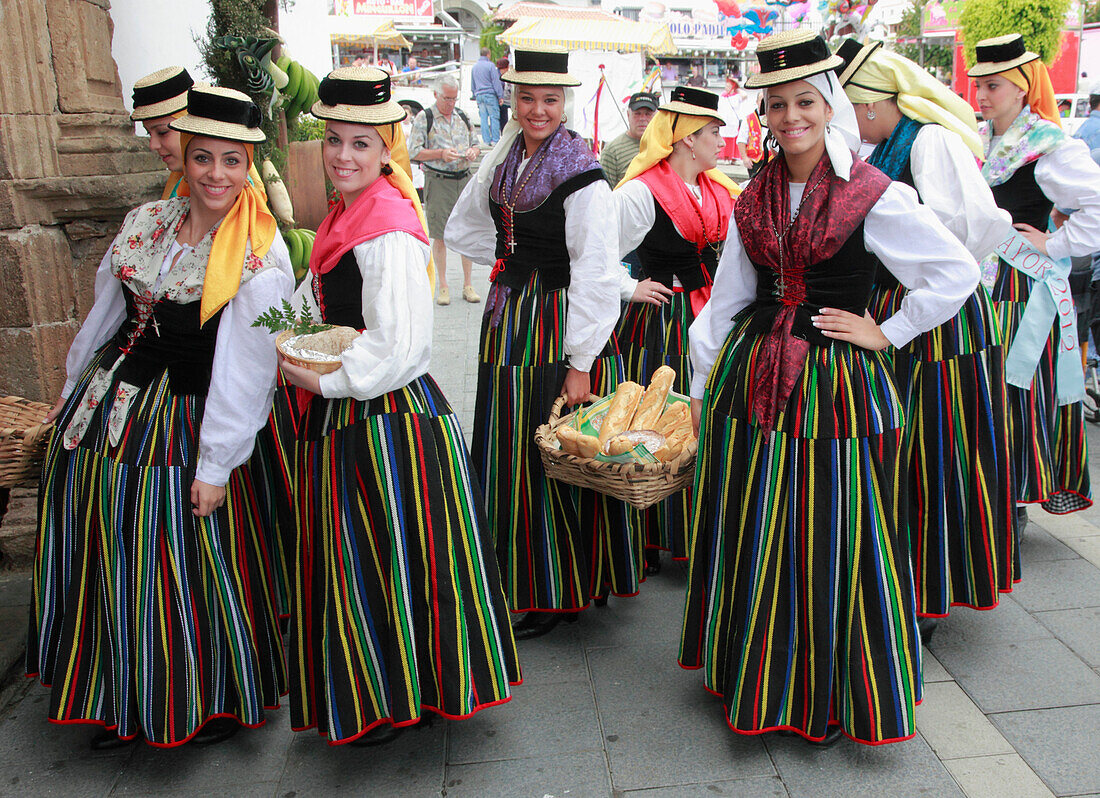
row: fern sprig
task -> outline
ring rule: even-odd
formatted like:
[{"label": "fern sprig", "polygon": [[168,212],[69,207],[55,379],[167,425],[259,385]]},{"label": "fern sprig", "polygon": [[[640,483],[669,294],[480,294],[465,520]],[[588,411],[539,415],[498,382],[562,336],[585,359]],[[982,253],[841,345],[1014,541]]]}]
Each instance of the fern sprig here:
[{"label": "fern sprig", "polygon": [[273,306],[263,313],[252,323],[251,327],[264,327],[274,334],[289,329],[296,335],[310,334],[330,329],[331,325],[322,323],[314,318],[307,299],[303,297],[301,311],[296,311],[288,300],[284,299],[281,307]]}]

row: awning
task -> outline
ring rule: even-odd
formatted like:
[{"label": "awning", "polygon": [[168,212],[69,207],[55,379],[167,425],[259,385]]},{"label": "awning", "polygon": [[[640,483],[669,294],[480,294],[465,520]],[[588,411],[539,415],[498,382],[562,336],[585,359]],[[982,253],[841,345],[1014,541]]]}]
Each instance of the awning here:
[{"label": "awning", "polygon": [[330,36],[332,43],[342,46],[358,46],[411,49],[411,42],[395,29],[393,20],[391,18],[363,16],[329,16]]},{"label": "awning", "polygon": [[561,19],[611,21],[621,19],[615,15],[596,8],[561,6],[550,3],[530,2],[521,1],[502,7],[493,14],[493,21],[515,21],[525,17],[540,18],[554,18]]},{"label": "awning", "polygon": [[556,47],[571,50],[584,50],[628,52],[644,52],[650,55],[664,55],[673,54],[677,51],[667,25],[663,23],[643,23],[626,20],[606,21],[583,21],[562,19],[525,17],[519,20],[497,38],[512,47],[533,49]]}]

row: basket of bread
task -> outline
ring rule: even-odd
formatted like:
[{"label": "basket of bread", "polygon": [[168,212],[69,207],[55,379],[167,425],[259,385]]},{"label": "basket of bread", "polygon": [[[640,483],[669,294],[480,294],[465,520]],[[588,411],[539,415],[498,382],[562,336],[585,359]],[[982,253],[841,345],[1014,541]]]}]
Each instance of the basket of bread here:
[{"label": "basket of bread", "polygon": [[264,327],[276,334],[275,345],[280,354],[293,364],[310,369],[320,374],[332,373],[342,367],[341,355],[359,336],[358,331],[350,327],[325,324],[314,319],[307,300],[303,299],[302,307],[298,311],[285,299],[281,306],[272,306],[251,323],[253,327]]},{"label": "basket of bread", "polygon": [[633,382],[622,382],[612,395],[596,399],[592,405],[563,416],[564,396],[555,401],[548,422],[537,429],[535,439],[548,477],[572,484],[593,489],[643,509],[686,487],[694,477],[697,441],[693,433],[689,398],[670,390],[677,373],[667,365],[655,370],[647,389]]}]

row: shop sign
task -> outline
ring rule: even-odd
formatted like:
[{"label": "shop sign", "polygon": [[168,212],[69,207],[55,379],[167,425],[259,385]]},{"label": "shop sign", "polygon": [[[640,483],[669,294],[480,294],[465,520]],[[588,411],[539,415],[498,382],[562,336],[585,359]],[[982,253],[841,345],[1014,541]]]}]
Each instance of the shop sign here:
[{"label": "shop sign", "polygon": [[410,20],[424,21],[431,23],[434,19],[432,0],[337,0],[334,4],[334,16],[380,16]]}]

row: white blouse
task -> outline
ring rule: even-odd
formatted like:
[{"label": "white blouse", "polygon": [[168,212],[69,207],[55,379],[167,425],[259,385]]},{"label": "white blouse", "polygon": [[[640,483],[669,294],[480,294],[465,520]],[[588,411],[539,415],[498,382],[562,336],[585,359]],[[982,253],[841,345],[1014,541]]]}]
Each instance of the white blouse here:
[{"label": "white blouse", "polygon": [[1075,256],[1084,256],[1100,251],[1100,167],[1092,160],[1087,146],[1082,140],[1066,137],[1058,147],[1038,159],[1035,171],[1036,182],[1047,198],[1058,208],[1074,211],[1069,218],[1047,241],[1047,253],[1056,260]]},{"label": "white blouse", "polygon": [[[273,305],[279,305],[292,294],[294,280],[288,252],[281,235],[276,236],[271,248],[275,262],[274,267],[263,270],[241,285],[236,295],[224,306],[218,327],[211,376],[199,437],[199,448],[195,479],[216,486],[225,485],[231,472],[250,458],[256,434],[267,422],[276,383],[277,361],[273,335],[264,328],[251,326],[255,319]],[[110,248],[97,270],[93,306],[71,345],[66,362],[67,379],[61,395],[68,398],[80,376],[95,354],[117,331],[127,316],[123,284],[111,273]],[[175,243],[161,267],[161,275],[165,274],[182,246]]]},{"label": "white blouse", "polygon": [[[864,221],[864,244],[908,290],[898,312],[882,323],[881,330],[893,346],[901,347],[921,333],[930,330],[952,318],[977,287],[980,273],[975,259],[943,225],[929,208],[920,204],[915,191],[904,184],[893,182],[869,211]],[[702,398],[708,376],[733,324],[733,317],[756,298],[757,273],[745,252],[736,224],[732,223],[716,273],[711,298],[689,329],[690,351],[693,373],[691,393],[693,398]],[[806,185],[791,183],[790,188],[791,211],[796,212]]]},{"label": "white blouse", "polygon": [[[610,337],[618,321],[621,276],[624,271],[618,256],[618,222],[610,188],[605,180],[598,180],[570,194],[564,201],[566,246],[570,257],[570,284],[567,289],[568,304],[565,337],[565,350],[570,359],[570,367],[587,373]],[[479,263],[490,264],[495,262],[496,230],[490,214],[489,195],[491,181],[482,182],[475,177],[466,186],[450,214],[445,233],[445,241],[449,248]]]},{"label": "white blouse", "polygon": [[921,128],[913,141],[910,160],[915,186],[922,200],[978,261],[984,258],[1011,232],[1011,218],[1008,212],[998,207],[973,154],[957,134],[939,125],[929,123]]},{"label": "white blouse", "polygon": [[[321,394],[327,398],[350,398],[366,401],[403,387],[428,371],[431,353],[433,318],[432,290],[427,271],[430,250],[427,245],[403,230],[384,234],[354,247],[353,252],[362,277],[361,307],[366,329],[341,356],[342,368],[320,377]],[[304,297],[316,318],[322,318],[312,291],[311,280],[307,279],[299,286],[292,301],[293,307],[300,308]]]}]

